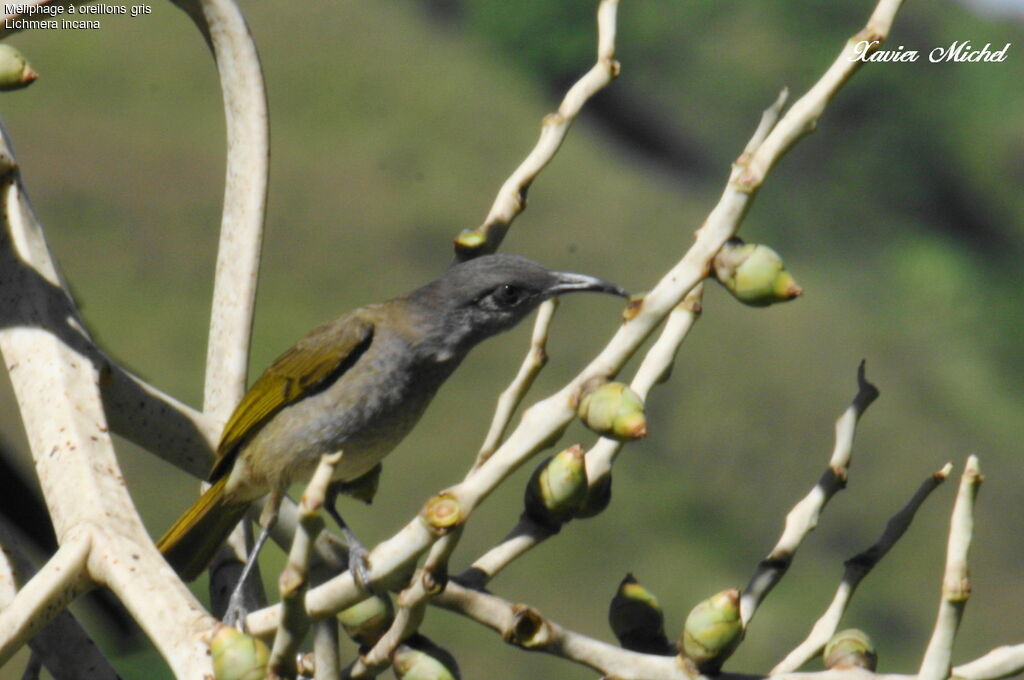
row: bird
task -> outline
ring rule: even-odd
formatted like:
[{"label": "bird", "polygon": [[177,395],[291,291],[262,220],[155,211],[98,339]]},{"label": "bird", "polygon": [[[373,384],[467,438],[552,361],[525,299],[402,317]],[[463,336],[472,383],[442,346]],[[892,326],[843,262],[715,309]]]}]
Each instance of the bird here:
[{"label": "bird", "polygon": [[[381,303],[364,306],[317,327],[280,355],[248,389],[224,427],[208,481],[213,485],[169,528],[156,546],[183,580],[193,580],[202,572],[253,501],[269,496],[260,519],[263,529],[251,553],[228,611],[236,611],[241,600],[241,587],[277,517],[282,498],[292,483],[309,479],[323,454],[342,451],[332,479],[332,490],[368,474],[411,431],[438,390],[474,346],[492,336],[512,328],[547,299],[569,292],[590,291],[626,297],[623,288],[593,276],[551,270],[520,255],[489,254],[454,264],[435,279],[405,295]],[[334,493],[326,506],[343,531],[350,548],[349,568],[366,585],[366,553],[334,508]]]}]

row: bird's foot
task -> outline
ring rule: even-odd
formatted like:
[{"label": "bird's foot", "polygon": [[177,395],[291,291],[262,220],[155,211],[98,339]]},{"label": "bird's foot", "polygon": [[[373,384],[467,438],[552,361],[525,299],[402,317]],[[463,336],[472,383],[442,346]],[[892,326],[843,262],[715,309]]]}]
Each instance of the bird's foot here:
[{"label": "bird's foot", "polygon": [[325,507],[326,511],[336,522],[343,534],[349,554],[348,566],[357,587],[372,594],[378,594],[370,578],[370,570],[368,556],[368,551],[341,516],[336,507],[337,497],[344,487],[344,483],[335,482],[329,487]]},{"label": "bird's foot", "polygon": [[226,625],[232,626],[244,632],[244,620],[250,609],[258,608],[262,603],[262,588],[257,585],[252,588],[246,587],[255,568],[259,552],[265,544],[269,536],[269,526],[276,522],[276,510],[275,513],[267,519],[267,523],[261,531],[248,557],[229,598],[223,620]]},{"label": "bird's foot", "polygon": [[378,594],[371,580],[368,556],[368,551],[365,547],[346,526],[342,529],[348,546],[349,556],[348,567],[357,586],[366,592]]},{"label": "bird's foot", "polygon": [[244,590],[241,582],[232,593],[225,613],[223,619],[223,623],[244,632],[244,620],[248,613],[245,604]]}]

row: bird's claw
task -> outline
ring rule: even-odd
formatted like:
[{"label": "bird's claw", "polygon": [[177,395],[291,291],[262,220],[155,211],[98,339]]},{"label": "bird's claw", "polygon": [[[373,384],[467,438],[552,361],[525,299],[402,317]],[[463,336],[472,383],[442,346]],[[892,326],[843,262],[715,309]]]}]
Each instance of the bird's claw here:
[{"label": "bird's claw", "polygon": [[368,558],[368,552],[362,545],[350,546],[349,547],[349,560],[348,567],[358,588],[372,594],[378,594],[371,580]]},{"label": "bird's claw", "polygon": [[223,620],[224,624],[233,627],[244,632],[244,622],[247,612],[244,602],[244,596],[242,588],[236,588],[230,598]]}]

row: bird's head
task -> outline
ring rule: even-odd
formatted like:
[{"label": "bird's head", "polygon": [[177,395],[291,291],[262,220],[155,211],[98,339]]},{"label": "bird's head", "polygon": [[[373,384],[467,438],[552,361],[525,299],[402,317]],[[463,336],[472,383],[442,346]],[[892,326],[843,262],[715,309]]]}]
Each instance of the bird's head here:
[{"label": "bird's head", "polygon": [[581,291],[599,292],[624,297],[628,295],[621,287],[598,278],[580,274],[550,270],[524,257],[507,254],[494,254],[480,257],[454,265],[436,279],[407,296],[407,300],[421,308],[426,313],[429,325],[434,329],[432,341],[444,345],[454,354],[463,354],[484,339],[513,327],[545,300],[566,293]]}]

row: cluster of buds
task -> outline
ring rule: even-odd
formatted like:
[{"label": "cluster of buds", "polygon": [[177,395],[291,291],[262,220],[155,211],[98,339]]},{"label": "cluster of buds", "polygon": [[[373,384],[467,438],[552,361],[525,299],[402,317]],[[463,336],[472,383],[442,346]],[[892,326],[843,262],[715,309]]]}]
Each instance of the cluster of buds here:
[{"label": "cluster of buds", "polygon": [[266,675],[270,652],[266,644],[256,638],[243,633],[231,626],[219,624],[211,632],[208,642],[211,653],[215,680],[262,680]]},{"label": "cluster of buds", "polygon": [[[610,500],[610,474],[605,474],[590,486],[582,448],[577,443],[540,464],[527,484],[524,501],[526,515],[535,521],[555,531],[574,517],[592,517],[604,510]],[[584,388],[577,409],[577,414],[588,428],[600,435],[621,441],[627,441],[645,437],[647,432],[643,400],[625,384],[618,382],[594,381]]]},{"label": "cluster of buds", "polygon": [[636,580],[632,574],[627,574],[619,586],[609,606],[609,625],[622,647],[629,650],[644,653],[666,655],[674,655],[675,651],[669,643],[664,630],[664,615],[656,597]]},{"label": "cluster of buds", "polygon": [[783,261],[776,251],[763,244],[744,243],[740,238],[732,238],[722,247],[713,260],[715,277],[737,300],[752,306],[764,306],[793,299],[801,295],[802,290],[786,269]]},{"label": "cluster of buds", "polygon": [[673,646],[664,633],[664,615],[656,597],[636,580],[632,574],[626,574],[609,606],[609,625],[622,647],[635,652],[662,655],[679,655],[690,664],[691,669],[702,674],[716,674],[743,639],[743,627],[740,615],[740,591],[735,588],[724,590],[697,604],[688,615],[681,634]]},{"label": "cluster of buds", "polygon": [[644,411],[644,401],[631,389],[622,382],[605,382],[595,387],[585,390],[579,403],[577,413],[584,424],[593,431],[600,435],[621,441],[628,441],[643,438],[647,433],[646,419]]},{"label": "cluster of buds", "polygon": [[34,71],[20,51],[6,44],[0,44],[0,90],[6,91],[19,89],[27,86],[38,78],[38,73]]}]

